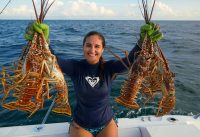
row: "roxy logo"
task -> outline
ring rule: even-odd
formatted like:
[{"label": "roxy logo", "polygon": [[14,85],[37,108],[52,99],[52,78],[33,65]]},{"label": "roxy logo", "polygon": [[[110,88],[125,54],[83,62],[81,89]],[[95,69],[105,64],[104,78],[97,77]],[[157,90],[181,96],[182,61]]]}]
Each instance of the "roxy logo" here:
[{"label": "roxy logo", "polygon": [[93,78],[88,76],[86,77],[85,78],[92,88],[93,87],[99,82],[99,77],[93,77]]}]

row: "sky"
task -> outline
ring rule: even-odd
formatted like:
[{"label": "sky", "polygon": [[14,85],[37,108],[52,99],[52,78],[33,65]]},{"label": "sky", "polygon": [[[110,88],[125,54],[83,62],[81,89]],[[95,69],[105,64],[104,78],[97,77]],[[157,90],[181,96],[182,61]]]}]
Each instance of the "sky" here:
[{"label": "sky", "polygon": [[[141,2],[141,0],[60,0],[56,0],[50,9],[45,19],[61,19],[66,20],[70,19],[75,20],[94,20],[92,19],[99,20],[142,20],[143,18],[139,6],[139,1]],[[200,20],[200,0],[156,0],[156,3],[152,19],[155,20]],[[0,16],[0,19],[27,19],[31,20],[35,19],[34,8],[33,10],[32,0],[12,0]],[[10,0],[0,0],[0,12],[6,4]],[[40,10],[40,0],[34,0],[36,4],[38,13]],[[149,7],[151,7],[153,0],[148,0]],[[50,2],[52,1],[54,0],[50,0]]]}]

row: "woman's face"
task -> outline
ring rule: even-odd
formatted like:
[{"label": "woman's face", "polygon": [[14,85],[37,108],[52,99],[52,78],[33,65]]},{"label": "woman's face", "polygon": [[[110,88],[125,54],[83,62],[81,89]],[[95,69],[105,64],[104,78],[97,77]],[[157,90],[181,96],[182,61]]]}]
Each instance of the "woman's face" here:
[{"label": "woman's face", "polygon": [[85,42],[83,48],[84,55],[86,59],[89,64],[94,64],[98,63],[100,58],[102,55],[104,48],[102,44],[102,42],[101,38],[97,35],[92,35],[88,37],[87,37]]}]

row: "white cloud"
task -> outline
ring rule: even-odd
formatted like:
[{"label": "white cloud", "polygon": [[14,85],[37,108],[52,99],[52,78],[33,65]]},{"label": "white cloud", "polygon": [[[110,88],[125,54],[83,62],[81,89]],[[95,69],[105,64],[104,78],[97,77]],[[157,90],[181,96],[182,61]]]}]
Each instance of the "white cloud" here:
[{"label": "white cloud", "polygon": [[12,9],[12,12],[16,14],[23,14],[23,15],[28,13],[32,13],[32,9],[31,9],[26,5],[20,5],[19,7],[15,8]]},{"label": "white cloud", "polygon": [[[176,16],[175,13],[171,7],[164,3],[159,1],[156,1],[156,2],[153,13],[152,18],[153,19],[168,19],[168,18]],[[143,7],[141,1],[140,3],[136,2],[138,3],[132,3],[128,6],[130,7],[126,9],[125,8],[126,14],[130,19],[139,19],[143,20]],[[149,14],[153,5],[153,1],[149,2],[148,1],[148,6]]]},{"label": "white cloud", "polygon": [[[34,8],[31,2],[29,5],[24,4],[20,5],[16,5],[16,7],[9,8],[8,7],[2,15],[1,17],[4,18],[21,19],[35,19],[35,15]],[[60,7],[61,9],[64,5],[64,4],[63,0],[56,0],[49,10],[47,14],[48,18],[52,18],[58,14],[58,16],[60,11],[61,13]],[[36,7],[38,15],[39,13],[40,15],[40,0],[34,0]],[[53,0],[50,0],[48,4],[49,6]]]},{"label": "white cloud", "polygon": [[[200,17],[200,10],[198,9],[193,8],[189,9],[189,8],[184,9],[178,8],[173,7],[173,5],[169,5],[169,3],[165,3],[160,1],[156,1],[156,2],[153,13],[152,18],[154,20],[181,20],[194,19],[198,17]],[[140,9],[139,7],[138,3],[131,3],[133,4],[129,4],[129,8],[128,5],[123,12],[127,12],[124,14],[127,15],[127,18],[132,19],[142,19],[143,21],[142,15],[140,10],[141,7],[143,13],[143,8],[140,2]],[[149,8],[149,13],[150,11],[153,3],[150,3],[148,4]]]},{"label": "white cloud", "polygon": [[155,5],[155,8],[159,10],[157,10],[158,15],[166,16],[165,15],[171,16],[175,16],[174,12],[172,8],[166,4],[159,1],[157,1]]},{"label": "white cloud", "polygon": [[55,3],[58,7],[59,5],[59,7],[64,5],[64,2],[62,1],[57,0]]},{"label": "white cloud", "polygon": [[[98,4],[94,1],[88,0],[56,0],[55,2],[50,9],[47,15],[46,19],[143,19],[139,8],[138,2],[132,3],[124,2],[123,4],[115,3],[104,3],[108,6]],[[194,19],[199,20],[200,16],[200,9],[196,6],[187,6],[187,7],[184,5],[180,7],[173,3],[166,0],[157,0],[152,18],[154,20],[196,20]],[[15,1],[8,6],[1,16],[2,19],[35,19],[34,9],[31,0],[29,3],[25,0],[26,2],[19,3],[18,1]],[[38,13],[39,15],[40,9],[40,0],[34,0],[35,2]],[[54,0],[50,0],[49,3],[50,3]],[[150,6],[152,3],[148,5]],[[194,3],[197,5],[199,4]]]},{"label": "white cloud", "polygon": [[126,13],[127,11],[126,15],[130,17],[130,19],[142,19],[142,17],[138,3],[136,4],[137,3],[132,3],[129,5],[130,6],[126,8]]},{"label": "white cloud", "polygon": [[173,19],[177,20],[181,20],[194,19],[195,17],[199,17],[200,15],[200,11],[199,9],[191,8],[192,9],[187,8],[183,10],[182,8],[178,8],[174,9],[168,5],[162,2],[158,1],[157,1],[155,6],[155,10],[153,16],[153,18],[157,19],[161,19],[168,20],[166,19],[175,20]]},{"label": "white cloud", "polygon": [[[63,5],[63,1],[65,0],[49,0],[48,3],[49,6],[53,1],[55,3],[53,5],[57,4],[58,6],[61,2]],[[34,2],[37,7],[40,6],[41,2],[41,0],[34,0]],[[32,1],[28,2],[31,3],[32,6]],[[47,1],[46,2],[47,4]]]},{"label": "white cloud", "polygon": [[103,6],[100,6],[95,3],[96,2],[91,2],[83,0],[73,0],[75,1],[70,1],[70,7],[67,7],[69,8],[62,13],[67,17],[111,17],[115,15],[114,11]]},{"label": "white cloud", "polygon": [[189,20],[199,20],[200,18],[200,9],[194,9],[196,8],[192,9],[186,9],[183,11],[177,11],[177,14],[176,19]]},{"label": "white cloud", "polygon": [[5,16],[10,17],[20,17],[25,16],[23,17],[33,16],[34,14],[33,8],[31,7],[30,9],[30,6],[24,5],[20,5],[20,6],[10,9],[5,10],[5,14],[4,12],[3,16],[7,17]]},{"label": "white cloud", "polygon": [[[61,0],[56,0],[53,4],[49,10],[49,12],[53,13],[54,14],[59,14],[59,13],[63,7],[64,6],[64,2]],[[50,6],[50,2],[49,0],[49,4]],[[50,0],[52,1],[54,0]]]},{"label": "white cloud", "polygon": [[[56,14],[61,11],[59,9],[63,7],[64,3],[63,0],[59,0],[53,1],[55,0],[49,0],[49,2],[45,4],[48,4],[49,7],[51,3],[54,2],[53,5],[52,4],[49,10],[49,12],[54,12],[52,13]],[[36,5],[38,14],[39,14],[40,10],[40,4],[41,4],[39,0],[35,0]]]}]

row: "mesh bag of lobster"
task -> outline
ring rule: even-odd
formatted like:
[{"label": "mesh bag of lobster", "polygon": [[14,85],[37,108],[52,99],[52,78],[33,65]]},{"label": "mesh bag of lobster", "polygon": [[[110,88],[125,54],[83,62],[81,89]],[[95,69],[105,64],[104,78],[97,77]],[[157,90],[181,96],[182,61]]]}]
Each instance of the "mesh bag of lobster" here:
[{"label": "mesh bag of lobster", "polygon": [[[36,20],[28,25],[24,36],[27,41],[27,43],[22,52],[18,60],[13,64],[12,68],[8,68],[4,67],[2,71],[2,88],[4,93],[2,103],[3,108],[11,110],[16,110],[26,111],[30,113],[29,117],[34,114],[38,110],[43,108],[45,98],[50,99],[55,98],[55,103],[52,111],[58,113],[67,115],[71,115],[71,110],[68,99],[68,91],[67,84],[62,73],[57,61],[56,57],[52,54],[49,48],[49,26],[43,23],[45,17],[48,11],[54,2],[50,3],[49,4],[49,0],[41,0],[41,8],[40,13],[38,16],[34,0],[32,0],[36,16]],[[56,90],[56,95],[51,95],[51,90]],[[15,98],[13,100],[7,99],[9,97]]]},{"label": "mesh bag of lobster", "polygon": [[145,21],[145,25],[140,28],[140,41],[139,39],[138,44],[141,49],[137,54],[136,58],[129,68],[128,74],[128,78],[124,82],[122,86],[120,96],[115,99],[116,102],[122,105],[132,109],[136,109],[141,108],[136,101],[139,93],[141,92],[142,97],[145,98],[144,105],[152,99],[154,98],[157,93],[161,94],[161,100],[157,103],[157,107],[158,111],[157,110],[156,116],[161,116],[167,114],[171,112],[175,105],[175,98],[176,100],[175,94],[174,73],[170,70],[169,65],[158,43],[158,41],[163,38],[163,34],[160,30],[160,26],[152,22],[151,23],[151,19],[156,0],[154,0],[153,5],[150,12],[148,11],[149,7],[147,1],[143,0],[142,1],[143,10],[141,7],[140,9]]}]

